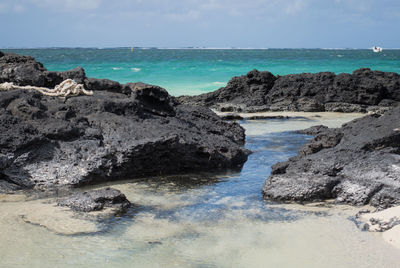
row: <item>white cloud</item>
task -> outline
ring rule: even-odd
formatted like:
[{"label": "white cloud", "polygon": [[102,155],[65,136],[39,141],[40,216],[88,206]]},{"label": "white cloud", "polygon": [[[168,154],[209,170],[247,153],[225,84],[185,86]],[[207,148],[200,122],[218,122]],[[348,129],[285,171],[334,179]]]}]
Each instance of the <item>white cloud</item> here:
[{"label": "white cloud", "polygon": [[355,11],[360,12],[364,12],[370,10],[373,3],[373,1],[371,0],[361,0],[363,1],[357,0],[335,0],[335,2],[343,8],[346,8]]},{"label": "white cloud", "polygon": [[51,8],[60,11],[86,10],[97,9],[100,5],[102,1],[103,0],[31,0],[32,3],[42,8]]},{"label": "white cloud", "polygon": [[291,15],[295,14],[302,11],[306,6],[308,4],[307,1],[303,0],[296,0],[294,1],[290,1],[290,3],[288,3],[285,9],[285,13]]},{"label": "white cloud", "polygon": [[26,10],[25,6],[24,6],[20,4],[15,4],[13,8],[14,12],[18,13],[22,13]]},{"label": "white cloud", "polygon": [[4,3],[0,3],[0,13],[22,13],[26,10],[25,6],[20,3],[20,1],[8,1],[8,3],[2,2]]},{"label": "white cloud", "polygon": [[196,20],[200,18],[201,14],[199,11],[195,10],[190,10],[190,11],[183,13],[168,13],[164,15],[167,19],[173,20],[175,21],[179,21]]},{"label": "white cloud", "polygon": [[0,13],[6,12],[8,9],[8,8],[7,4],[3,3],[0,3]]},{"label": "white cloud", "polygon": [[306,8],[309,2],[313,0],[253,0],[187,0],[183,1],[169,0],[121,0],[119,1],[103,3],[109,7],[110,12],[116,12],[134,10],[137,12],[145,12],[156,11],[163,16],[172,19],[181,21],[197,19],[201,17],[206,18],[218,14],[222,16],[229,16],[233,17],[244,16],[258,16],[280,17],[283,15],[292,15],[302,11]]}]

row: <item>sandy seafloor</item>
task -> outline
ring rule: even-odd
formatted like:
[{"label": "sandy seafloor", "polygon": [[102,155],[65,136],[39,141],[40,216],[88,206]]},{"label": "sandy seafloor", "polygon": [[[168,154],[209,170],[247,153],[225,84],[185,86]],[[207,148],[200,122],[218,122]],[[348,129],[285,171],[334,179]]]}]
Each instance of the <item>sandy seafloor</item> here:
[{"label": "sandy seafloor", "polygon": [[320,205],[278,204],[262,199],[261,188],[270,171],[271,165],[296,154],[298,148],[311,137],[290,132],[322,123],[334,127],[361,115],[323,113],[302,115],[308,118],[241,121],[247,133],[246,147],[254,151],[240,173],[229,173],[216,176],[193,175],[181,177],[155,178],[150,180],[117,182],[110,185],[124,192],[129,200],[137,205],[124,216],[98,223],[83,219],[54,205],[54,197],[39,199],[31,196],[17,195],[0,195],[0,267],[400,267],[400,251],[382,239],[382,234],[362,231],[357,226],[354,215],[362,208],[324,204]]}]

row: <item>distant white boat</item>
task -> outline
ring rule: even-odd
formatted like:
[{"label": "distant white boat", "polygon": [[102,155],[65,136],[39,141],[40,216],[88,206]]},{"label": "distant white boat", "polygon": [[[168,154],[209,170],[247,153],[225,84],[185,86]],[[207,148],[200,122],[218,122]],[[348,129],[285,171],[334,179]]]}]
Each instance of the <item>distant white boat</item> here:
[{"label": "distant white boat", "polygon": [[379,52],[382,52],[382,48],[377,46],[375,46],[372,48],[373,52],[377,52],[375,53]]}]

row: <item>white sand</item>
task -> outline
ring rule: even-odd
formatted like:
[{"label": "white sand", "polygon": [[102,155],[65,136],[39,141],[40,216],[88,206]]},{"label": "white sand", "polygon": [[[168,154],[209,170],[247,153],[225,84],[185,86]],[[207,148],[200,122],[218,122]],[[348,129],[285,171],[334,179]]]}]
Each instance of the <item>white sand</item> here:
[{"label": "white sand", "polygon": [[[339,127],[343,124],[357,118],[365,116],[365,114],[357,113],[346,113],[324,112],[263,112],[259,113],[235,113],[244,118],[248,118],[254,116],[282,116],[289,117],[290,123],[286,120],[250,120],[241,124],[246,130],[246,135],[250,136],[257,135],[263,135],[269,133],[287,131],[294,131],[303,129],[317,125],[324,125],[332,128]],[[231,113],[227,113],[215,112],[220,115],[227,114],[233,114]]]},{"label": "white sand", "polygon": [[[360,217],[361,220],[369,224],[370,228],[368,229],[373,232],[376,231],[380,231],[380,227],[378,223],[373,224],[370,219],[374,219],[383,223],[388,223],[392,221],[400,221],[400,206],[395,207],[389,208],[378,212],[362,214]],[[383,232],[383,236],[384,240],[388,242],[394,246],[400,249],[400,225],[393,226],[393,228]]]}]

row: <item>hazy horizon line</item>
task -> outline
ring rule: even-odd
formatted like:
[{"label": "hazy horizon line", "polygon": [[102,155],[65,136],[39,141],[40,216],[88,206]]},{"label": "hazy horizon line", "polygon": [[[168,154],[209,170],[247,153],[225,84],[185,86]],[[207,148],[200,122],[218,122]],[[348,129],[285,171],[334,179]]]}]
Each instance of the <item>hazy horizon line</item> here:
[{"label": "hazy horizon line", "polygon": [[[89,47],[82,46],[60,47],[54,46],[56,47],[42,47],[0,47],[0,49],[100,49],[98,50],[105,49],[132,49],[130,48],[137,49],[187,49],[222,50],[268,50],[291,49],[296,50],[294,49],[311,50],[369,50],[374,47],[362,48],[345,48],[347,47],[341,48],[311,48],[301,47],[297,48],[293,47],[281,47],[283,48],[273,47],[269,48],[269,47],[260,48],[254,47],[197,47],[193,46],[183,47],[170,47],[136,46],[132,46],[110,47],[93,47],[87,46]],[[387,48],[383,47],[383,49],[388,50],[400,50],[400,48]]]}]

